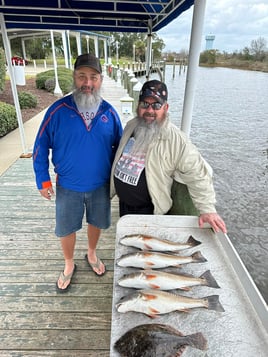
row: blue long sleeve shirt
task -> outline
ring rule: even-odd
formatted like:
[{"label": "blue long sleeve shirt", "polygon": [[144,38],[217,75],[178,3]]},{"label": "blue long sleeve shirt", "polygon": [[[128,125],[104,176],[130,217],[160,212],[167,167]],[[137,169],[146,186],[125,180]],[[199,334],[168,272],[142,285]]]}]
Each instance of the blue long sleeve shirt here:
[{"label": "blue long sleeve shirt", "polygon": [[122,134],[122,126],[118,115],[114,108],[107,102],[103,99],[96,114],[88,128],[83,118],[78,111],[75,103],[72,94],[57,100],[47,111],[41,124],[35,141],[33,153],[33,165],[38,189],[42,189],[50,186],[51,182],[49,171],[49,155],[51,150],[51,158],[57,178],[57,182],[64,188],[80,192],[88,192],[100,187],[109,181],[112,162]]}]

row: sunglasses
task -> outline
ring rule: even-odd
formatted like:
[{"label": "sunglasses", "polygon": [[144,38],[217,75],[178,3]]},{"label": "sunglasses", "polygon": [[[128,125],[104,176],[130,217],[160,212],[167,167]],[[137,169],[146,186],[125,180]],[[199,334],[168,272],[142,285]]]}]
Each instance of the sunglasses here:
[{"label": "sunglasses", "polygon": [[150,107],[154,110],[160,110],[162,107],[164,105],[158,102],[149,103],[147,102],[141,101],[139,104],[140,108],[144,109],[148,109]]}]

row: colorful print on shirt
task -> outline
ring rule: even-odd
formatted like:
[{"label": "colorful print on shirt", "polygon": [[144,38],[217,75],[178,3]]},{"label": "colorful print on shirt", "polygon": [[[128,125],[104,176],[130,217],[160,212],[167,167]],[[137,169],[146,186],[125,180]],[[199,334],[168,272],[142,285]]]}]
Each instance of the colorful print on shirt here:
[{"label": "colorful print on shirt", "polygon": [[133,137],[131,137],[125,147],[122,155],[116,165],[115,172],[115,177],[121,181],[125,183],[130,185],[137,186],[139,180],[142,172],[145,166],[145,153],[139,154],[140,153],[130,154],[131,148],[133,147],[135,140]]}]

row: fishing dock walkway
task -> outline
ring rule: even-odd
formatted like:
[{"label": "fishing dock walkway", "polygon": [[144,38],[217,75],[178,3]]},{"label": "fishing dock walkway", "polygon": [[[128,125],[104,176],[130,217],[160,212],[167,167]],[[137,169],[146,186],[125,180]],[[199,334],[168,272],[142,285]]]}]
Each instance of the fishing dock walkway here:
[{"label": "fishing dock walkway", "polygon": [[[118,219],[117,198],[112,199],[112,224],[110,228],[102,232],[98,247],[98,255],[106,265],[106,274],[98,278],[88,267],[84,258],[87,248],[86,225],[78,232],[75,256],[77,271],[73,279],[70,291],[65,294],[56,294],[55,284],[63,267],[63,260],[59,241],[54,234],[54,203],[42,199],[36,188],[31,158],[20,158],[21,146],[18,129],[0,140],[0,296],[0,357],[34,357],[55,356],[60,357],[109,356],[110,344],[115,239],[116,224]],[[104,97],[113,104],[120,114],[120,98],[126,94],[125,89],[117,87],[116,83],[109,78],[104,78]],[[43,114],[25,123],[25,132],[28,146],[32,144]]]}]

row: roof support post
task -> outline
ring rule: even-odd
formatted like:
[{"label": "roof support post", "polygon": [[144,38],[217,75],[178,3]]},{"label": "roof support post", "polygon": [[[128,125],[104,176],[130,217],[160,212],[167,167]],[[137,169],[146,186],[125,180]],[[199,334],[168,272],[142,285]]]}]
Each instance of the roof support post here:
[{"label": "roof support post", "polygon": [[105,58],[104,62],[105,64],[108,63],[108,48],[107,39],[105,39],[107,38],[103,39],[104,45],[104,60]]},{"label": "roof support post", "polygon": [[81,38],[81,36],[79,32],[75,32],[75,36],[77,49],[78,56],[82,54]]},{"label": "roof support post", "polygon": [[14,73],[11,61],[11,52],[10,45],[7,34],[4,17],[3,13],[0,13],[0,22],[2,33],[3,42],[5,50],[9,73],[14,102],[16,111],[18,124],[22,147],[23,152],[22,157],[26,155],[27,157],[28,153],[26,146],[25,134],[21,112],[16,84]]},{"label": "roof support post", "polygon": [[55,51],[54,41],[53,30],[50,30],[51,37],[52,51],[53,57],[53,61],[55,77],[55,82],[54,95],[58,96],[62,96],[63,94],[58,81],[57,64],[56,58]]},{"label": "roof support post", "polygon": [[67,37],[66,31],[61,31],[63,47],[64,55],[65,67],[71,69],[71,67],[68,54]]},{"label": "roof support post", "polygon": [[152,21],[151,18],[148,22],[148,27],[147,44],[146,62],[146,80],[149,80],[149,76],[151,67],[152,49]]},{"label": "roof support post", "polygon": [[95,52],[95,56],[99,58],[99,47],[98,36],[94,36],[94,44]]},{"label": "roof support post", "polygon": [[185,132],[187,136],[189,136],[191,127],[194,98],[194,95],[196,87],[197,79],[197,72],[199,64],[199,60],[201,44],[203,29],[204,18],[205,14],[206,0],[195,0],[193,15],[192,24],[190,45],[188,66],[184,98],[183,112],[182,115],[181,130]]}]

